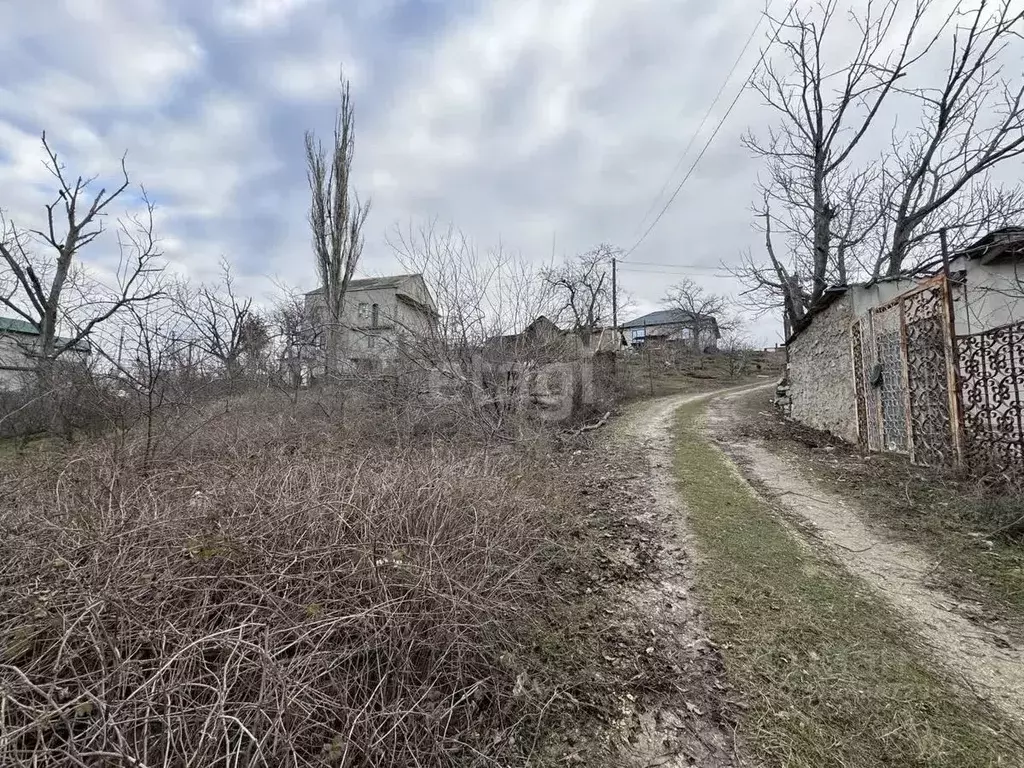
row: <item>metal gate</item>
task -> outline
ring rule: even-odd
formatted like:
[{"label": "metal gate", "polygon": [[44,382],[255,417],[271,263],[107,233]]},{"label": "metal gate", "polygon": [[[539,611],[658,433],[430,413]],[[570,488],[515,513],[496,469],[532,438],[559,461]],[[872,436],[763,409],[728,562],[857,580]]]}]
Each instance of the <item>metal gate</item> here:
[{"label": "metal gate", "polygon": [[959,364],[964,420],[965,454],[972,467],[980,469],[994,467],[1005,468],[1024,465],[1024,334],[1024,321],[973,334],[958,336]]},{"label": "metal gate", "polygon": [[907,453],[915,463],[934,465],[956,460],[958,422],[955,389],[949,385],[954,379],[951,329],[944,278],[938,277],[925,282],[885,304],[870,310],[851,327],[858,423],[860,439],[869,449]]}]

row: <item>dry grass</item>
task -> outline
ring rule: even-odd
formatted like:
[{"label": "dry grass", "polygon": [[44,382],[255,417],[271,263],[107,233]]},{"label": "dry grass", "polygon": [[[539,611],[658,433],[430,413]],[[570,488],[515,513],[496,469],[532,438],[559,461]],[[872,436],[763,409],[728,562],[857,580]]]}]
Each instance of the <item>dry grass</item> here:
[{"label": "dry grass", "polygon": [[560,555],[553,515],[513,453],[502,458],[436,445],[414,448],[391,443],[368,449],[328,430],[298,430],[293,417],[278,413],[237,413],[163,435],[158,453],[142,461],[135,441],[106,440],[0,460],[0,763],[73,766],[258,765],[413,766],[522,764],[534,750],[552,692],[513,662],[550,615],[553,598],[541,575]]},{"label": "dry grass", "polygon": [[875,766],[938,768],[1024,765],[1024,744],[1020,730],[987,705],[964,694],[930,663],[926,654],[914,645],[913,634],[881,599],[838,566],[803,545],[765,503],[753,495],[722,454],[695,427],[701,405],[681,411],[676,456],[680,490],[686,502],[699,550],[698,583],[707,598],[712,632],[722,648],[728,676],[748,701],[739,731],[753,747],[763,765],[793,768],[870,768]]},{"label": "dry grass", "polygon": [[619,358],[619,380],[624,394],[633,398],[659,397],[677,394],[695,394],[728,387],[775,381],[781,374],[784,359],[776,353],[752,353],[742,365],[731,363],[725,355],[674,355],[658,349],[649,356],[643,350]]}]

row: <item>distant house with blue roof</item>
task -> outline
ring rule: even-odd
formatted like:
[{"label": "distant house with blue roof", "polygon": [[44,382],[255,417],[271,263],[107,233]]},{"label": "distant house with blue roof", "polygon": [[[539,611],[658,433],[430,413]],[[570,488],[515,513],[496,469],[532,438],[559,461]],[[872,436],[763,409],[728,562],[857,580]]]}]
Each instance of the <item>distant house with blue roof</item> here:
[{"label": "distant house with blue roof", "polygon": [[[0,390],[18,390],[30,384],[36,371],[37,361],[35,351],[38,347],[39,331],[33,324],[21,319],[0,317]],[[90,352],[90,344],[84,340],[79,342],[62,354],[59,359],[66,363],[87,363]],[[68,339],[57,339],[57,345],[67,344]]]},{"label": "distant house with blue roof", "polygon": [[716,317],[708,315],[699,315],[679,309],[668,309],[652,312],[620,325],[631,348],[653,343],[689,346],[698,352],[717,350],[718,340],[722,337]]}]

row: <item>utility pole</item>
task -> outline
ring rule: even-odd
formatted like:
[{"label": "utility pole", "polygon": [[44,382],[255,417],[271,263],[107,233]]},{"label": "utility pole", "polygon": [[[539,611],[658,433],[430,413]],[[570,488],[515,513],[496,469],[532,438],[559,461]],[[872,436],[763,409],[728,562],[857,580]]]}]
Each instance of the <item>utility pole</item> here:
[{"label": "utility pole", "polygon": [[612,258],[612,298],[613,330],[616,348],[618,348],[618,336],[617,313],[617,273],[616,271],[617,259],[614,255]]}]

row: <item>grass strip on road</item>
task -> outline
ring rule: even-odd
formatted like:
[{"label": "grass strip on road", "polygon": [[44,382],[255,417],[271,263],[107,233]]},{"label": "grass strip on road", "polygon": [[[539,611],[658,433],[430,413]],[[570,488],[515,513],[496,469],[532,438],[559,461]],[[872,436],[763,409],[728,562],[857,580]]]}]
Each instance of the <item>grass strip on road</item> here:
[{"label": "grass strip on road", "polygon": [[710,617],[712,635],[722,648],[728,676],[746,703],[739,733],[765,765],[801,768],[892,766],[930,768],[1024,765],[1024,741],[1020,729],[992,708],[961,691],[938,670],[916,644],[914,632],[861,581],[799,540],[764,501],[757,498],[734,470],[727,458],[700,432],[698,421],[704,406],[699,403],[681,408],[676,426],[676,475],[699,551],[698,580]]}]

